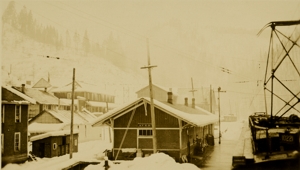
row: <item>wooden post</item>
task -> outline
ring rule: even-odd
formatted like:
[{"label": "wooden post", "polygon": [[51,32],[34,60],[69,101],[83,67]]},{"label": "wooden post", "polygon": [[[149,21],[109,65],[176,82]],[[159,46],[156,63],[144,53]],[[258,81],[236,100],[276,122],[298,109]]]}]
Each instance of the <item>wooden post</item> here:
[{"label": "wooden post", "polygon": [[140,68],[143,69],[147,68],[148,69],[149,81],[150,97],[151,114],[152,133],[153,143],[153,153],[156,153],[157,151],[157,145],[156,132],[155,115],[154,111],[153,96],[152,84],[151,69],[153,67],[157,67],[155,66],[151,66],[150,63],[150,57],[149,46],[149,42],[147,38],[147,50],[148,62],[148,66],[142,67]]},{"label": "wooden post", "polygon": [[218,99],[219,103],[218,101],[219,105],[219,108],[218,106],[219,110],[219,144],[221,144],[221,130],[220,117],[221,113],[220,108],[220,92],[227,92],[225,91],[221,91],[221,87],[219,87],[218,90]]},{"label": "wooden post", "polygon": [[69,148],[70,154],[70,159],[72,159],[73,145],[73,121],[74,105],[74,91],[75,75],[75,68],[73,68],[73,73],[72,88],[72,96],[71,111],[71,118],[70,133],[70,144]]},{"label": "wooden post", "polygon": [[212,114],[212,86],[210,84],[210,111]]}]

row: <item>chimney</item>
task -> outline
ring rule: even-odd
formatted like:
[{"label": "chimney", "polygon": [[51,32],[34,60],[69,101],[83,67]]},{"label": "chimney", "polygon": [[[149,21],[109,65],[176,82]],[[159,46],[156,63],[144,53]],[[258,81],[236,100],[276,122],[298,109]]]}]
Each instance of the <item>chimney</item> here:
[{"label": "chimney", "polygon": [[23,94],[24,92],[25,94],[25,84],[22,84],[22,90],[21,88]]},{"label": "chimney", "polygon": [[85,108],[86,102],[86,98],[79,96],[77,96],[78,102],[78,110],[81,111]]},{"label": "chimney", "polygon": [[195,108],[195,98],[192,98],[192,108]]},{"label": "chimney", "polygon": [[186,97],[184,98],[185,102],[185,106],[188,106],[188,98]]},{"label": "chimney", "polygon": [[167,102],[171,104],[173,104],[173,98],[172,100],[173,96],[172,92],[167,92],[168,96]]}]

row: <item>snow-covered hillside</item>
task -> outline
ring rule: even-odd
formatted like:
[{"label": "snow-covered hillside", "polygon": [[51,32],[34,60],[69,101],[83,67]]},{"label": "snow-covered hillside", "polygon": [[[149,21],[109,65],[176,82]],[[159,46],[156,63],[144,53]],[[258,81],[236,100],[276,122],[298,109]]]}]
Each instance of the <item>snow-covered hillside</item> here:
[{"label": "snow-covered hillside", "polygon": [[[6,84],[17,85],[21,85],[21,83],[26,83],[26,81],[31,81],[31,85],[34,85],[41,77],[47,80],[49,76],[51,84],[55,86],[61,86],[71,82],[72,80],[73,68],[75,68],[75,79],[99,86],[108,92],[108,93],[116,95],[116,102],[120,103],[135,97],[135,91],[137,90],[147,83],[147,76],[142,77],[140,73],[136,73],[128,71],[126,72],[117,67],[113,64],[98,56],[90,55],[83,57],[83,52],[76,52],[71,48],[62,50],[58,50],[52,46],[37,42],[19,32],[19,31],[6,24],[3,25],[2,48],[2,82]],[[146,72],[142,70],[140,72]]]}]

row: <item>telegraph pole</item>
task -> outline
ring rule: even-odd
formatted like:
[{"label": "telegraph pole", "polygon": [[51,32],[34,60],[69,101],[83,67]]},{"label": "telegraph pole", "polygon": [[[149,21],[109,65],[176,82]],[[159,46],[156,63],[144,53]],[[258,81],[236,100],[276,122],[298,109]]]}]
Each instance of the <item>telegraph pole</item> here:
[{"label": "telegraph pole", "polygon": [[227,92],[225,91],[221,91],[221,87],[219,87],[218,90],[218,96],[219,110],[219,144],[221,144],[221,130],[220,117],[221,113],[220,108],[220,92]]},{"label": "telegraph pole", "polygon": [[141,69],[143,69],[147,68],[148,69],[149,81],[150,97],[151,116],[152,131],[153,145],[153,153],[156,153],[157,151],[157,146],[156,131],[155,116],[153,100],[153,96],[152,83],[151,68],[153,67],[157,67],[158,66],[151,65],[150,62],[150,57],[149,46],[149,42],[147,38],[147,52],[148,62],[148,66],[141,67]]},{"label": "telegraph pole", "polygon": [[73,145],[73,121],[74,105],[74,92],[75,76],[75,68],[73,68],[73,72],[72,87],[72,96],[71,111],[71,118],[70,133],[70,144],[69,148],[70,154],[70,159],[72,159]]},{"label": "telegraph pole", "polygon": [[194,92],[198,91],[194,89],[193,82],[193,78],[191,76],[191,80],[192,90],[188,91],[191,92],[192,92],[192,95],[194,99]]}]

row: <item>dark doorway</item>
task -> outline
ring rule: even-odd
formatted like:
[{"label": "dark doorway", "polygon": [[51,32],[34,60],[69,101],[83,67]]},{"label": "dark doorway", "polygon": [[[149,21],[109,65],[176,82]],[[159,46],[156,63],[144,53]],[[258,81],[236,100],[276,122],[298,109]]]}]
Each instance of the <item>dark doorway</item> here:
[{"label": "dark doorway", "polygon": [[40,155],[39,156],[40,158],[44,158],[45,156],[45,143],[40,143],[39,146],[39,151]]}]

